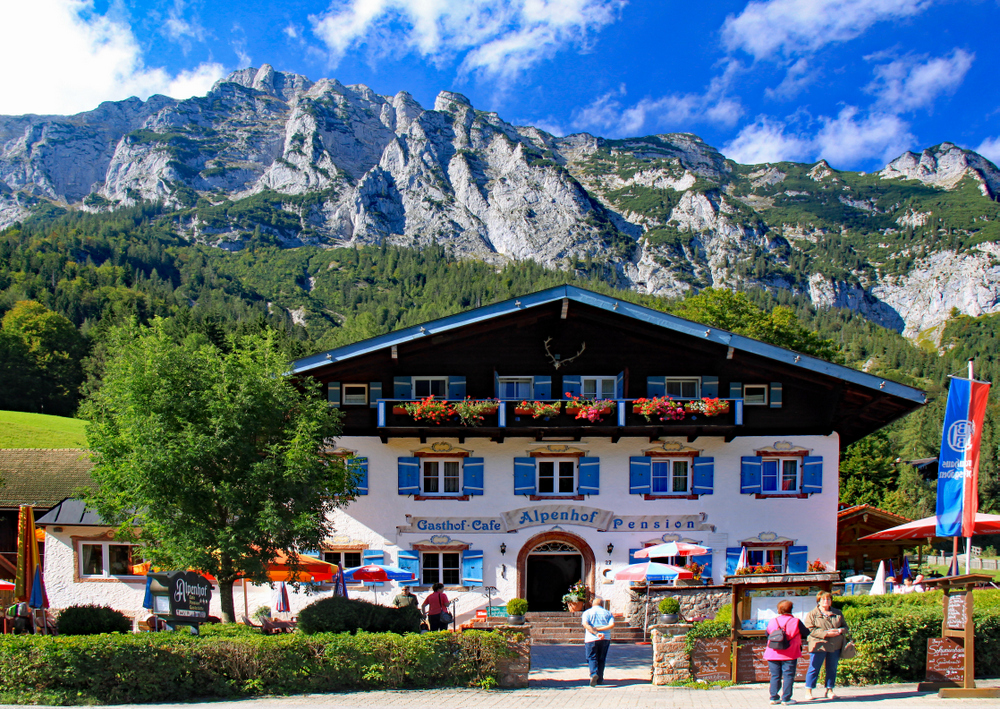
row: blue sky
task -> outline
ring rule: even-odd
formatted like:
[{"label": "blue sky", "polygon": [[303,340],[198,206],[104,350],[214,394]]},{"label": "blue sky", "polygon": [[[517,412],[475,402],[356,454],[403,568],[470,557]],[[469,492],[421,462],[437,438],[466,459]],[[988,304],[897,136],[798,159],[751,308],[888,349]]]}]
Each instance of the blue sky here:
[{"label": "blue sky", "polygon": [[406,89],[426,108],[443,89],[465,93],[477,108],[496,111],[507,121],[538,126],[559,135],[582,131],[613,138],[668,132],[692,132],[740,163],[826,158],[836,169],[875,169],[902,152],[951,141],[1000,162],[1000,95],[995,68],[1000,65],[1000,0],[774,0],[693,2],[674,0],[261,0],[0,0],[5,37],[0,52],[6,71],[0,98],[0,114],[73,113],[94,108],[102,101],[162,93],[179,98],[206,93],[214,81],[235,69],[269,63],[279,70],[367,85],[383,95]]}]

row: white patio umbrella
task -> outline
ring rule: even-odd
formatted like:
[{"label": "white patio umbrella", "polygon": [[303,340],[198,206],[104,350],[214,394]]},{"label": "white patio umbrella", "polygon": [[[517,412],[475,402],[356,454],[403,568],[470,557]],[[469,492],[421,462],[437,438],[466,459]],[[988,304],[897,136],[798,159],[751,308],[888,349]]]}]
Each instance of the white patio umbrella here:
[{"label": "white patio umbrella", "polygon": [[682,556],[693,556],[706,555],[711,553],[711,549],[695,544],[683,542],[668,542],[644,548],[637,551],[634,556],[637,558],[652,558]]},{"label": "white patio umbrella", "polygon": [[886,591],[885,581],[886,575],[884,561],[880,561],[876,575],[868,595],[885,595]]}]

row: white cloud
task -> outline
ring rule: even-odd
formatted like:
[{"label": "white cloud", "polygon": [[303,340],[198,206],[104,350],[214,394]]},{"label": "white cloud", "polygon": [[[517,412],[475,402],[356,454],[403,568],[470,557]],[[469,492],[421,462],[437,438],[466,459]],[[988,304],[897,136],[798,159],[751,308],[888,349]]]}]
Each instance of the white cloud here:
[{"label": "white cloud", "polygon": [[434,61],[462,57],[460,73],[480,73],[491,77],[512,78],[566,46],[577,45],[584,47],[593,32],[615,21],[626,0],[421,0],[349,0],[333,4],[326,13],[310,16],[313,32],[326,45],[331,66],[336,66],[346,53],[376,37],[381,45],[392,47],[394,52],[409,51]]},{"label": "white cloud", "polygon": [[865,90],[877,96],[878,105],[891,112],[903,112],[926,107],[931,107],[939,95],[953,93],[962,82],[976,55],[956,48],[950,56],[933,58],[908,56],[874,68],[875,79]]},{"label": "white cloud", "polygon": [[810,67],[809,59],[800,58],[787,68],[785,77],[776,88],[765,88],[765,95],[769,98],[784,101],[791,100],[817,79],[818,73]]},{"label": "white cloud", "polygon": [[43,113],[68,114],[93,109],[102,101],[123,99],[134,95],[144,98],[159,92],[179,99],[207,92],[213,82],[225,72],[220,64],[205,63],[175,76],[161,68],[145,67],[141,49],[129,26],[94,12],[92,0],[34,0],[30,3],[8,3],[4,9],[5,26],[18,28],[6,33],[0,48],[0,63],[10,68],[4,75],[4,90],[0,94],[0,114]]},{"label": "white cloud", "polygon": [[987,138],[974,150],[988,159],[996,165],[1000,165],[1000,136],[992,138]]},{"label": "white cloud", "polygon": [[175,0],[173,7],[169,10],[167,19],[164,25],[168,37],[175,41],[183,42],[188,39],[204,40],[205,30],[198,22],[185,19],[184,12],[186,3],[182,0]]},{"label": "white cloud", "polygon": [[872,113],[862,116],[855,106],[845,106],[836,117],[819,117],[820,128],[811,135],[805,130],[795,131],[789,122],[759,116],[756,122],[743,128],[737,136],[722,148],[723,154],[743,164],[754,164],[787,160],[802,161],[825,159],[833,165],[845,169],[859,166],[874,160],[886,163],[911,147],[916,139],[909,131],[909,125],[897,116],[884,113]]},{"label": "white cloud", "polygon": [[730,51],[743,50],[758,60],[771,58],[777,55],[786,57],[812,53],[826,45],[848,41],[858,36],[880,21],[897,20],[916,15],[931,5],[934,0],[753,0],[739,15],[727,17],[721,30],[724,44]]}]

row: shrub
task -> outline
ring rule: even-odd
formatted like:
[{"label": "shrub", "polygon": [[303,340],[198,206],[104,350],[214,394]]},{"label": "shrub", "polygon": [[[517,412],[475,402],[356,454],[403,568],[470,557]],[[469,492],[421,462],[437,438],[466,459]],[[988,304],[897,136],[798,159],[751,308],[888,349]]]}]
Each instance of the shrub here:
[{"label": "shrub", "polygon": [[661,614],[675,614],[679,612],[680,608],[680,603],[676,598],[669,596],[660,599],[658,607]]},{"label": "shrub", "polygon": [[299,633],[270,636],[257,633],[227,636],[215,635],[216,627],[199,638],[178,632],[76,637],[15,635],[0,639],[0,703],[76,705],[180,702],[197,699],[440,686],[494,686],[501,675],[501,660],[516,656],[505,634],[484,632],[409,634],[324,634],[307,636]]},{"label": "shrub", "polygon": [[528,610],[528,603],[525,599],[517,598],[512,598],[507,603],[507,614],[513,616],[523,616]]},{"label": "shrub", "polygon": [[124,614],[112,608],[92,605],[84,605],[70,606],[61,611],[56,620],[60,635],[94,635],[108,633],[129,633],[132,629],[132,623]]},{"label": "shrub", "polygon": [[412,606],[401,608],[390,608],[358,599],[350,599],[339,596],[334,596],[317,601],[302,609],[298,616],[298,628],[307,634],[320,633],[355,633],[359,631],[378,633],[384,632],[401,633],[419,632],[420,622],[420,611]]}]

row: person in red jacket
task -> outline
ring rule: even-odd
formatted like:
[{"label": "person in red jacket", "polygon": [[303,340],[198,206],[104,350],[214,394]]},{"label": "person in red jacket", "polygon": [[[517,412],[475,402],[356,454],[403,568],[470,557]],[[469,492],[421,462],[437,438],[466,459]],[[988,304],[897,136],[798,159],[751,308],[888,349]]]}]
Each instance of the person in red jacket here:
[{"label": "person in red jacket", "polygon": [[447,630],[448,625],[441,620],[441,615],[447,610],[449,603],[447,595],[443,593],[443,584],[439,583],[435,583],[432,587],[432,593],[427,596],[421,604],[422,609],[426,608],[428,622],[430,631]]},{"label": "person in red jacket", "polygon": [[791,614],[793,604],[789,599],[779,602],[777,608],[779,615],[769,622],[766,629],[769,636],[779,628],[783,631],[788,643],[785,649],[777,649],[770,647],[770,643],[765,649],[763,657],[768,663],[770,674],[770,704],[775,705],[781,704],[788,705],[797,704],[792,698],[792,691],[797,662],[802,653],[801,648],[802,637],[800,631],[800,621]]}]

